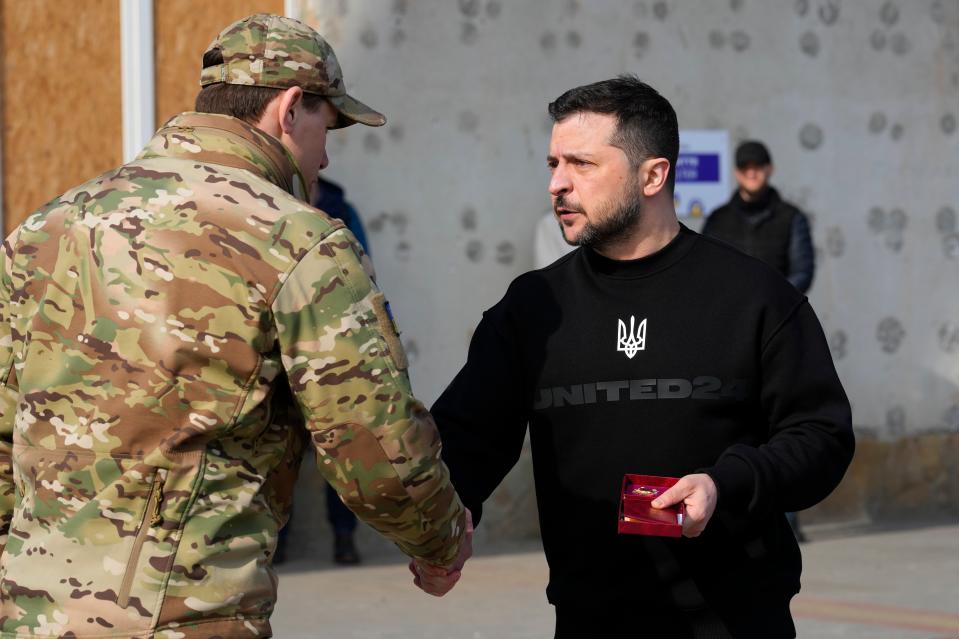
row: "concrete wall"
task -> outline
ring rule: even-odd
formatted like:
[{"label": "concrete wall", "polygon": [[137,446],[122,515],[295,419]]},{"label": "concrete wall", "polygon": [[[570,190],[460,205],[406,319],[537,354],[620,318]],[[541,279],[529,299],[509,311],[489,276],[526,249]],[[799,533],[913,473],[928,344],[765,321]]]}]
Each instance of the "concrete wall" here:
[{"label": "concrete wall", "polygon": [[[464,360],[469,337],[483,310],[497,301],[512,278],[531,267],[532,227],[548,207],[545,158],[550,128],[545,105],[568,88],[626,72],[635,72],[674,102],[683,128],[728,128],[734,143],[749,135],[768,142],[777,166],[775,185],[812,215],[819,268],[810,298],[821,317],[852,404],[862,445],[844,487],[808,517],[821,520],[959,512],[959,133],[959,1],[728,0],[723,2],[526,0],[397,0],[390,2],[300,1],[299,15],[328,37],[340,57],[349,90],[387,113],[390,123],[380,130],[356,127],[332,134],[330,177],[342,182],[367,222],[381,283],[390,296],[411,357],[414,386],[425,400],[433,401]],[[488,512],[490,535],[532,533],[528,459],[524,459]]]}]

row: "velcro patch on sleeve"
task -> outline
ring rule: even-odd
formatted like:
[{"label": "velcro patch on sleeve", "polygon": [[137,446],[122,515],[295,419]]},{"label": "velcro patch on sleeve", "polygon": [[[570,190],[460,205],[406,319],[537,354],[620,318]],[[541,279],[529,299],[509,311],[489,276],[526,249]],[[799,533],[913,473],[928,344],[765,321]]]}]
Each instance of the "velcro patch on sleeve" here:
[{"label": "velcro patch on sleeve", "polygon": [[398,370],[408,370],[409,364],[407,356],[399,338],[400,333],[390,311],[388,303],[383,293],[376,293],[372,300],[374,312],[380,332],[387,345],[389,354]]}]

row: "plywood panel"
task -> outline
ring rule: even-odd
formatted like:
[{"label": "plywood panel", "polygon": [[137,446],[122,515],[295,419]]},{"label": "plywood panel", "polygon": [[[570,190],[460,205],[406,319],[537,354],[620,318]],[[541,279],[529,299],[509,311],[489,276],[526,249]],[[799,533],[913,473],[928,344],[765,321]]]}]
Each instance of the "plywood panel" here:
[{"label": "plywood panel", "polygon": [[[3,183],[5,175],[3,169],[3,145],[5,130],[3,112],[3,96],[6,89],[4,78],[3,67],[2,61],[5,57],[4,50],[4,31],[3,27],[4,21],[3,17],[5,5],[0,1],[0,226],[3,226],[3,221],[5,208],[3,199],[4,197]],[[0,228],[0,234],[5,234],[4,229]]]},{"label": "plywood panel", "polygon": [[8,232],[35,209],[67,189],[119,164],[122,156],[122,137],[119,4],[116,0],[85,0],[69,3],[53,0],[0,0],[0,36],[2,43],[0,101],[4,137],[2,151],[4,227]]},{"label": "plywood panel", "polygon": [[154,18],[156,61],[156,117],[158,126],[177,113],[192,109],[199,89],[199,77],[203,53],[207,46],[223,28],[238,19],[254,13],[262,12],[283,14],[283,0],[219,0],[215,2],[198,2],[194,0],[154,0]]}]

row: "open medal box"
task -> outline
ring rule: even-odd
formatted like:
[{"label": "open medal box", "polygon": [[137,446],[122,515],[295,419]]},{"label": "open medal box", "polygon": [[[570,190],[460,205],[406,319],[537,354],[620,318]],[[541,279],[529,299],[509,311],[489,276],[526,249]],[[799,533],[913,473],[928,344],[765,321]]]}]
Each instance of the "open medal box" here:
[{"label": "open medal box", "polygon": [[619,534],[631,534],[655,536],[678,537],[682,536],[682,525],[685,514],[685,506],[681,503],[665,509],[657,509],[650,506],[653,500],[679,481],[678,478],[631,474],[626,474],[623,479],[620,500],[618,530]]}]

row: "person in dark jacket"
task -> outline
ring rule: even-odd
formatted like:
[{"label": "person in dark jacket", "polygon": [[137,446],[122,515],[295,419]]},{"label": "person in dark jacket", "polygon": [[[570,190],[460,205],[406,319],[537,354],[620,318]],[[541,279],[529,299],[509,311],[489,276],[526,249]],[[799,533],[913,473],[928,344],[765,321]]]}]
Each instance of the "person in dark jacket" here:
[{"label": "person in dark jacket", "polygon": [[313,203],[315,207],[323,211],[332,217],[340,219],[354,235],[368,255],[371,254],[365,230],[358,213],[351,203],[346,200],[344,189],[339,185],[320,176],[318,180],[318,192]]},{"label": "person in dark jacket", "polygon": [[811,286],[814,274],[814,256],[808,219],[798,208],[782,199],[778,191],[769,184],[774,171],[771,155],[765,145],[758,141],[746,141],[738,146],[735,156],[736,167],[734,172],[738,185],[729,202],[712,213],[708,218],[701,233],[717,238],[771,265],[781,273],[802,293],[806,293]]},{"label": "person in dark jacket", "polygon": [[[702,229],[702,234],[717,238],[773,266],[804,295],[811,286],[814,274],[814,255],[808,219],[798,208],[783,200],[778,192],[769,182],[774,170],[771,156],[766,146],[760,141],[746,141],[738,146],[735,156],[736,167],[734,172],[739,188],[732,196],[729,202],[712,213]],[[798,540],[805,541],[797,513],[789,512],[787,518]]]}]

